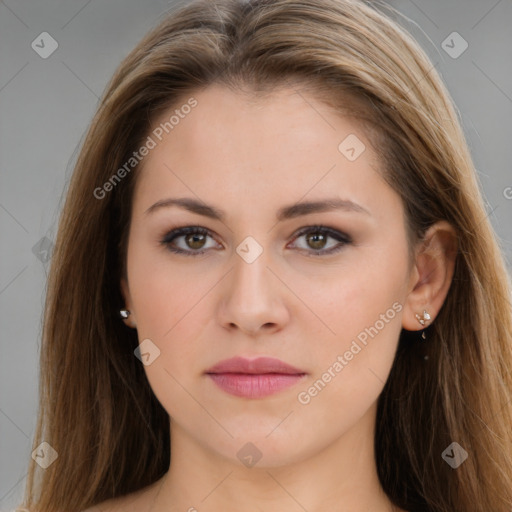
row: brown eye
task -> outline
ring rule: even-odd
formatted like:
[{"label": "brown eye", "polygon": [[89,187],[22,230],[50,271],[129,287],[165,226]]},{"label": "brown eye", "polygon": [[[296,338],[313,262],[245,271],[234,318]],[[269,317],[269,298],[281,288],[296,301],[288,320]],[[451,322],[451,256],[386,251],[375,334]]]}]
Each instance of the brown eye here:
[{"label": "brown eye", "polygon": [[307,234],[306,235],[306,240],[310,247],[316,250],[320,250],[324,248],[325,247],[328,236],[324,234],[318,233],[309,233]]},{"label": "brown eye", "polygon": [[[336,230],[323,226],[311,226],[304,229],[295,237],[294,242],[304,236],[306,246],[298,247],[308,252],[313,256],[318,256],[335,253],[342,249],[344,246],[352,243],[351,238],[346,234]],[[339,242],[327,248],[329,238]]]},{"label": "brown eye", "polygon": [[[352,243],[351,238],[346,234],[331,228],[323,226],[310,226],[305,228],[294,238],[294,242],[303,237],[306,245],[298,248],[305,251],[311,256],[319,256],[331,254],[340,251],[344,246]],[[213,238],[209,230],[198,226],[187,226],[172,230],[164,236],[160,243],[165,246],[172,252],[189,256],[194,256],[204,254],[208,249],[217,248],[215,245],[208,247],[207,244],[208,237]],[[328,247],[330,239],[337,242]]]},{"label": "brown eye", "polygon": [[[207,229],[197,226],[189,226],[175,229],[166,234],[161,241],[161,244],[167,247],[170,251],[181,254],[190,255],[194,255],[203,254],[209,247],[206,246],[208,237],[212,237],[210,233]],[[181,239],[182,243],[176,243]]]},{"label": "brown eye", "polygon": [[203,248],[205,242],[206,236],[207,235],[199,234],[189,234],[184,236],[184,239],[187,246],[193,249],[194,249],[198,250]]}]

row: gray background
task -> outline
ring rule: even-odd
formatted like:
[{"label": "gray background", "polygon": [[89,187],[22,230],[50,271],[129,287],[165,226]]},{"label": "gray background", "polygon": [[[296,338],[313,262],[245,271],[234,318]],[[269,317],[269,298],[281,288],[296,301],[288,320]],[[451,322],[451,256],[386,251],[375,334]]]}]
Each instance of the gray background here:
[{"label": "gray background", "polygon": [[[0,511],[11,510],[21,500],[32,444],[37,406],[38,366],[43,302],[52,241],[55,237],[58,215],[63,199],[63,191],[72,170],[78,147],[96,108],[99,96],[120,61],[172,4],[166,1],[78,0],[5,0],[0,2],[0,232],[0,319],[1,325],[0,408]],[[512,0],[445,0],[423,1],[400,0],[387,2],[412,20],[399,20],[421,43],[440,72],[459,110],[485,195],[490,218],[496,230],[510,269],[512,262],[512,188],[512,128]],[[43,32],[48,32],[58,43],[57,51],[44,60],[30,45]],[[456,59],[444,50],[446,44],[453,46],[452,53],[460,48],[460,41],[446,39],[456,30],[470,46]]]}]

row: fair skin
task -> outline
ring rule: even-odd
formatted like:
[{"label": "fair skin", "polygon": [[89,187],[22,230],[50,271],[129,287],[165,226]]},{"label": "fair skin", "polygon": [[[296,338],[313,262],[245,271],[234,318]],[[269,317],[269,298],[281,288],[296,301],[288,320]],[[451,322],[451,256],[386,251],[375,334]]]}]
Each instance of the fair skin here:
[{"label": "fair skin", "polygon": [[[137,329],[139,343],[149,338],[161,354],[143,369],[156,396],[171,418],[171,466],[161,480],[137,493],[107,501],[89,510],[131,510],[141,512],[228,512],[280,511],[395,512],[378,481],[373,448],[377,400],[391,369],[401,329],[418,330],[422,328],[414,314],[427,310],[434,322],[448,291],[453,273],[454,239],[450,226],[442,221],[429,229],[425,243],[417,246],[414,261],[409,261],[402,200],[379,175],[380,164],[367,139],[354,120],[341,117],[311,95],[285,86],[260,101],[216,84],[193,94],[199,105],[145,157],[134,195],[127,256],[127,278],[121,284],[129,315],[126,324]],[[204,372],[214,364],[232,356],[272,356],[302,370],[306,375],[293,386],[261,399],[234,396],[217,387]],[[338,197],[358,204],[367,211],[337,210],[317,212],[276,221],[276,214],[283,206]],[[174,206],[147,209],[160,200],[188,197],[225,211],[222,221]],[[207,236],[181,234],[169,244],[193,255],[172,253],[160,240],[174,227],[200,226],[208,230]],[[342,371],[333,371],[333,363],[349,351],[354,340],[372,325],[377,331],[354,357],[346,356]],[[349,134],[353,133],[367,148],[352,162],[337,147]],[[235,251],[249,235],[264,251],[250,264]],[[317,229],[298,236],[299,229],[312,225],[327,226],[352,238],[343,245],[330,234],[322,238]],[[254,466],[246,467],[236,454],[248,442],[256,446],[262,456]],[[306,393],[322,377],[326,383],[319,393]],[[335,246],[341,251],[314,256]],[[170,116],[167,112],[154,126]]]}]

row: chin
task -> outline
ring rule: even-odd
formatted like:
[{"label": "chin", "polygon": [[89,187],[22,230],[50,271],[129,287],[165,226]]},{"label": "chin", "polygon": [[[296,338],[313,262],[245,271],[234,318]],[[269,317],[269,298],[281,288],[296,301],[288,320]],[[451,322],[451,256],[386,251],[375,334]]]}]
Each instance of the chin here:
[{"label": "chin", "polygon": [[232,463],[256,469],[271,469],[296,464],[321,451],[325,447],[318,444],[322,436],[308,440],[307,434],[311,435],[312,429],[304,429],[303,433],[291,428],[284,428],[284,424],[276,428],[280,420],[273,419],[271,428],[268,427],[268,422],[262,423],[259,427],[245,422],[234,425],[224,424],[233,437],[220,434],[214,438],[209,434],[207,442],[211,450]]}]

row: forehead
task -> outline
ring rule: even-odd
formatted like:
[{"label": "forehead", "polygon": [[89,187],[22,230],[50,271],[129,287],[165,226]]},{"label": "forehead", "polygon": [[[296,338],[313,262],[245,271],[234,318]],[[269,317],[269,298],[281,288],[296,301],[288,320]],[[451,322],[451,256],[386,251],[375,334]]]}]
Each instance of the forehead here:
[{"label": "forehead", "polygon": [[[167,193],[201,197],[210,197],[242,207],[258,203],[259,208],[276,202],[283,203],[283,195],[289,200],[298,200],[307,194],[309,200],[315,197],[357,195],[366,190],[367,200],[371,200],[371,190],[376,185],[385,186],[378,172],[379,162],[364,132],[354,119],[342,116],[309,92],[291,87],[281,87],[259,96],[234,91],[221,85],[213,85],[184,97],[154,121],[150,136],[155,140],[155,146],[143,160],[137,183],[135,202],[142,197],[146,209],[150,200],[158,201]],[[180,108],[180,106],[195,103],[193,108]],[[153,134],[161,132],[161,140]]]}]

